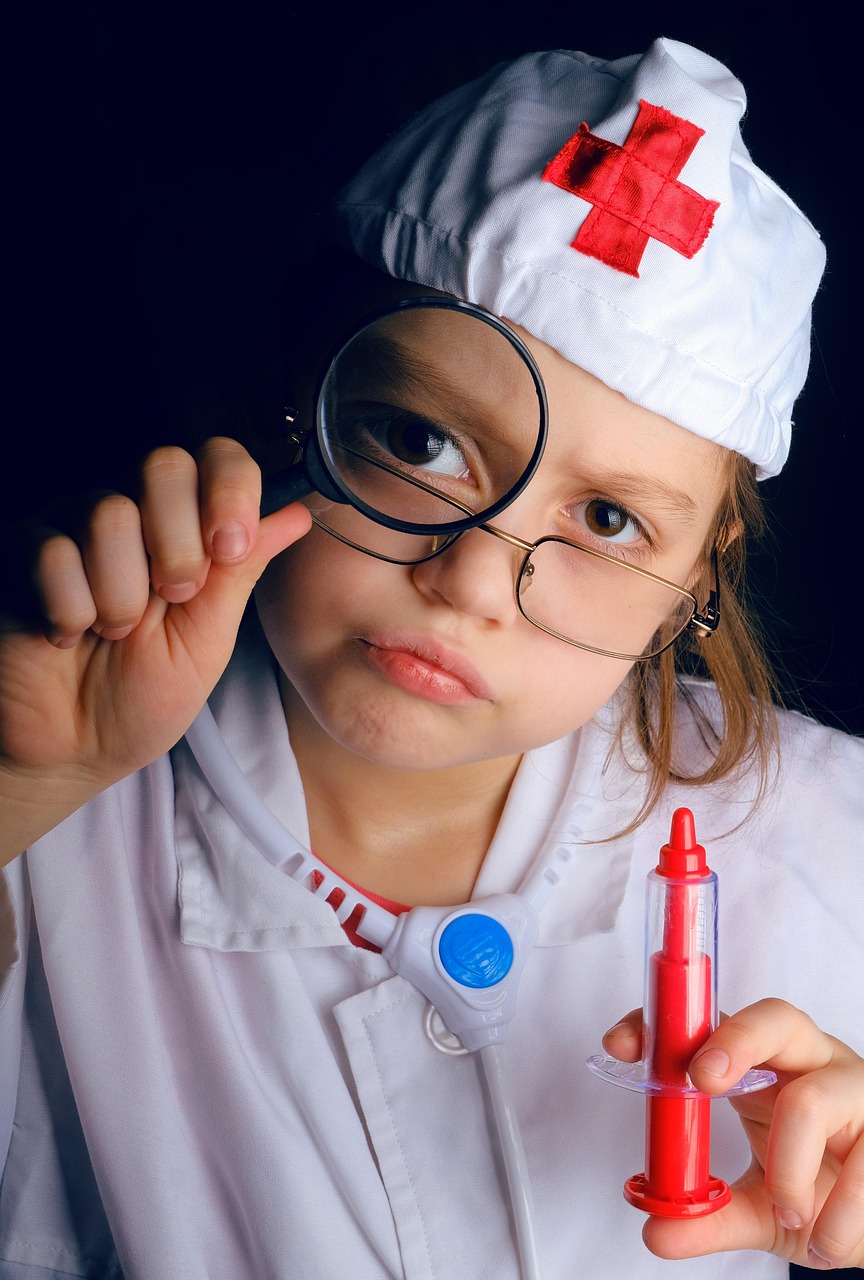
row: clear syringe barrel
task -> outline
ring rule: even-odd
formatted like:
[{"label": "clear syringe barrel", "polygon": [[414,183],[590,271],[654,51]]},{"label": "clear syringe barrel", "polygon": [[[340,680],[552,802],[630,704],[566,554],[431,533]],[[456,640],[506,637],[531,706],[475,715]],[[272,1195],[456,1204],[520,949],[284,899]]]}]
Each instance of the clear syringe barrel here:
[{"label": "clear syringe barrel", "polygon": [[687,1064],[717,1025],[717,877],[712,871],[685,877],[663,873],[657,868],[647,876],[643,1016],[643,1058],[655,1083],[667,1083],[672,1089],[690,1086]]},{"label": "clear syringe barrel", "polygon": [[710,1148],[710,1099],[684,1093],[693,1088],[688,1073],[689,1062],[717,1025],[717,877],[706,865],[704,850],[696,844],[690,811],[680,810],[676,812],[670,843],[661,850],[659,865],[647,876],[643,1016],[643,1062],[657,1091],[649,1098],[646,1110],[646,1166],[638,1195],[648,1189],[652,1198],[675,1202],[708,1200],[712,1181],[709,1168]]},{"label": "clear syringe barrel", "polygon": [[[647,1213],[671,1217],[691,1217],[714,1212],[729,1202],[732,1193],[724,1181],[710,1175],[710,1098],[694,1086],[688,1074],[689,1064],[718,1024],[717,974],[718,968],[717,876],[707,867],[705,849],[697,844],[693,814],[683,807],[673,813],[669,843],[661,848],[657,865],[648,875],[646,891],[642,1059],[636,1064],[599,1056],[588,1058],[588,1066],[602,1078],[646,1094],[645,1170],[625,1181],[624,1198]],[[774,1072],[754,1068],[725,1093],[728,1097],[764,1088],[776,1082]]]}]

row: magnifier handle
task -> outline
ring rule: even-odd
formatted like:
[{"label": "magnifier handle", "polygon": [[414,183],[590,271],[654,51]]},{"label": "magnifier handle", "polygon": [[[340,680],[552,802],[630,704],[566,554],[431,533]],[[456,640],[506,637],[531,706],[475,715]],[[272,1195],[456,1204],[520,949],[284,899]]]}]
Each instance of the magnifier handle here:
[{"label": "magnifier handle", "polygon": [[263,486],[261,505],[261,516],[266,516],[308,495],[314,488],[310,480],[303,459],[300,462],[265,479]]},{"label": "magnifier handle", "polygon": [[346,503],[347,499],[335,486],[325,470],[314,446],[310,441],[300,461],[264,479],[261,506],[261,515],[266,516],[316,491],[331,502]]}]

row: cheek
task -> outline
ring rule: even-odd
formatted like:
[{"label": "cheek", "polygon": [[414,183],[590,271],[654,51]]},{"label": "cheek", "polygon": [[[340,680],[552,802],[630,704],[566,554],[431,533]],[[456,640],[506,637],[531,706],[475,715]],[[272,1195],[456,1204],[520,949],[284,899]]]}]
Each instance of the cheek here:
[{"label": "cheek", "polygon": [[595,654],[567,645],[532,628],[525,647],[526,658],[515,672],[514,699],[511,709],[513,734],[522,741],[519,749],[527,750],[562,738],[575,731],[588,721],[615,695],[632,671],[633,664]]},{"label": "cheek", "polygon": [[287,670],[291,657],[298,647],[303,648],[311,620],[325,616],[329,608],[327,601],[321,598],[323,587],[332,581],[332,575],[323,570],[320,554],[315,554],[315,548],[306,547],[302,544],[316,535],[314,528],[303,540],[269,563],[255,589],[255,603],[267,640],[281,666]]},{"label": "cheek", "polygon": [[277,658],[287,673],[291,657],[303,654],[324,653],[340,634],[340,625],[357,614],[358,602],[381,599],[396,575],[403,571],[399,567],[383,564],[348,547],[314,527],[307,535],[269,564],[255,589],[255,601],[265,634]]},{"label": "cheek", "polygon": [[259,609],[288,618],[295,614],[298,619],[314,611],[317,602],[326,600],[329,595],[339,594],[338,587],[343,584],[346,593],[350,593],[362,572],[362,561],[368,559],[348,548],[313,525],[309,533],[269,563],[254,591]]}]

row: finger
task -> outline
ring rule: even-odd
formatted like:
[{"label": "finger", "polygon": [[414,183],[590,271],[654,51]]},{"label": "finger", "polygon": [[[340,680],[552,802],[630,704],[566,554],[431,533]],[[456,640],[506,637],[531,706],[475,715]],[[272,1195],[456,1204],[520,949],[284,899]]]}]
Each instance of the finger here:
[{"label": "finger", "polygon": [[150,575],[154,590],[169,603],[186,602],[199,591],[207,577],[209,562],[202,539],[198,469],[194,459],[181,448],[169,446],[157,449],[146,458],[142,467],[140,507],[145,544],[150,557]]},{"label": "finger", "polygon": [[641,1008],[632,1011],[606,1032],[602,1038],[603,1047],[609,1055],[623,1062],[637,1062],[642,1054],[642,1037],[643,1015]]},{"label": "finger", "polygon": [[261,479],[259,467],[245,449],[236,441],[222,437],[215,437],[204,444],[198,457],[201,493],[202,525],[204,544],[213,560],[218,563],[231,564],[242,562],[254,548],[257,534],[261,493]]},{"label": "finger", "polygon": [[140,515],[137,507],[131,500],[118,493],[103,499],[94,507],[82,545],[83,562],[96,610],[96,619],[90,624],[93,631],[107,639],[121,639],[130,632],[143,616],[149,597],[149,568],[143,541]]},{"label": "finger", "polygon": [[720,1094],[732,1086],[754,1065],[763,1064],[779,1072],[813,1071],[827,1065],[842,1045],[819,1029],[806,1014],[784,1001],[770,999],[756,1003],[722,1021],[691,1061],[688,1071],[694,1084],[708,1094]]},{"label": "finger", "polygon": [[814,1225],[808,1247],[808,1258],[810,1266],[821,1270],[829,1267],[864,1266],[864,1138],[862,1136],[847,1155],[835,1184]]},{"label": "finger", "polygon": [[58,648],[74,647],[96,620],[97,610],[78,545],[66,535],[46,530],[44,540],[36,555],[34,570],[34,585],[46,637]]},{"label": "finger", "polygon": [[199,633],[213,634],[233,629],[237,624],[254,587],[270,560],[307,532],[311,526],[311,516],[307,508],[297,503],[278,511],[260,521],[253,549],[246,559],[235,565],[212,564],[205,585],[184,607],[185,618],[172,614],[174,625],[184,628],[188,620]]},{"label": "finger", "polygon": [[218,571],[218,578],[234,585],[228,589],[244,592],[248,596],[269,562],[311,529],[312,521],[308,508],[298,503],[281,509],[259,521],[256,534],[250,554],[244,561],[235,565],[213,565],[213,572]]},{"label": "finger", "polygon": [[250,559],[256,582],[271,559],[285,550],[308,533],[312,526],[311,514],[308,508],[300,503],[294,503],[277,511],[260,522],[258,530],[258,538],[254,553]]},{"label": "finger", "polygon": [[0,550],[0,597],[2,612],[0,623],[4,630],[26,630],[43,633],[56,644],[75,643],[95,618],[95,611],[79,549],[81,539],[94,504],[105,494],[90,494],[73,499],[58,500],[32,516],[15,522],[5,531]]},{"label": "finger", "polygon": [[839,1199],[837,1216],[834,1220],[828,1219],[823,1233],[822,1215],[817,1219],[808,1247],[808,1233],[806,1225],[801,1230],[785,1229],[776,1219],[762,1185],[762,1170],[755,1164],[732,1188],[732,1200],[723,1209],[702,1217],[684,1219],[649,1217],[643,1228],[643,1239],[649,1250],[661,1258],[677,1260],[728,1251],[751,1250],[767,1251],[816,1269],[840,1266],[862,1265],[863,1259],[860,1183],[863,1174],[855,1149],[856,1164],[850,1171],[848,1194]]},{"label": "finger", "polygon": [[[816,1183],[830,1139],[851,1128],[851,1143],[864,1131],[864,1064],[851,1054],[847,1059],[840,1055],[829,1067],[809,1073],[789,1082],[778,1092],[765,1159],[765,1184],[779,1221],[785,1226],[795,1228],[811,1222],[816,1211]],[[830,1197],[831,1202],[839,1193],[838,1217],[843,1218],[844,1205],[858,1211],[858,1235],[864,1234],[864,1184],[856,1187],[854,1165],[841,1191],[839,1181]],[[844,1149],[837,1152],[845,1170],[849,1157]]]},{"label": "finger", "polygon": [[732,1200],[723,1208],[706,1216],[685,1219],[649,1217],[643,1228],[643,1239],[648,1249],[657,1256],[672,1260],[702,1256],[714,1253],[741,1250],[766,1250],[794,1254],[798,1237],[793,1233],[784,1233],[774,1221],[758,1179],[746,1175],[732,1190]]}]

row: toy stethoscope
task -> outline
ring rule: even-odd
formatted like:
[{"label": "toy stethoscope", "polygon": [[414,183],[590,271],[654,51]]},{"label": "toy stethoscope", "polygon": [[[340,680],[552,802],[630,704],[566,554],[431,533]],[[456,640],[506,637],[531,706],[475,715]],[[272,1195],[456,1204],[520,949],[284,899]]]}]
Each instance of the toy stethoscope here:
[{"label": "toy stethoscope", "polygon": [[[569,844],[554,844],[544,851],[515,894],[497,894],[453,907],[415,907],[397,917],[372,901],[296,840],[255,792],[228,749],[209,708],[206,704],[186,733],[187,742],[209,784],[238,826],[268,861],[325,901],[338,889],[344,896],[335,911],[341,924],[358,911],[357,935],[378,947],[390,966],[423,994],[467,1052],[478,1052],[488,1087],[506,1169],[524,1280],[540,1280],[531,1192],[521,1138],[500,1049],[515,1009],[520,976],[538,933],[538,915],[573,861],[579,834],[572,825],[568,831]],[[586,801],[571,814],[575,824],[589,807]]]}]

